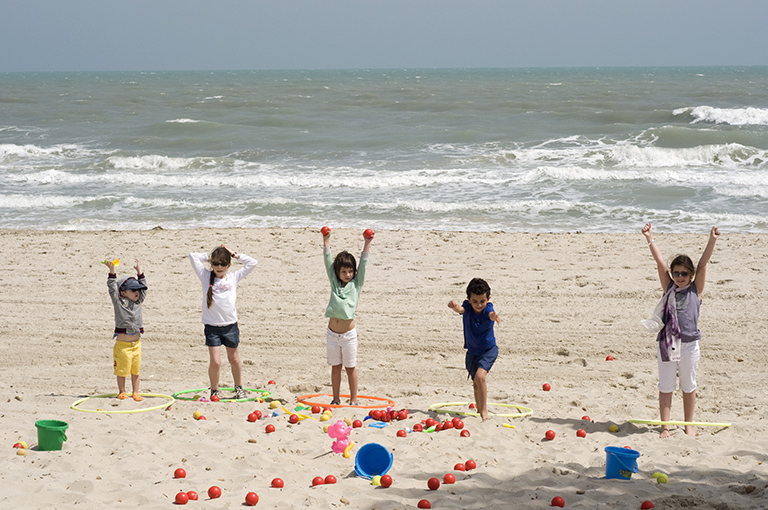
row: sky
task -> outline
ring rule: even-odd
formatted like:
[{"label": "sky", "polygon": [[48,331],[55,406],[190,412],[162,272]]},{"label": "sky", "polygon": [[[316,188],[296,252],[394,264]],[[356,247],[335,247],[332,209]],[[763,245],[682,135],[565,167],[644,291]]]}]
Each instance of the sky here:
[{"label": "sky", "polygon": [[135,0],[124,2],[105,0],[0,0],[0,72],[73,71],[124,71],[439,68],[466,68],[768,65],[768,0],[375,0],[228,0],[219,2],[196,0]]}]

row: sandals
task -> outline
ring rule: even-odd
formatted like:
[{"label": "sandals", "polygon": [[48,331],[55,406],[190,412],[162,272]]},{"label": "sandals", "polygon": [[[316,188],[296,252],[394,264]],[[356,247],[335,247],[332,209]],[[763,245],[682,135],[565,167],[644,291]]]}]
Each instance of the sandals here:
[{"label": "sandals", "polygon": [[142,401],[145,399],[138,393],[134,392],[132,395],[133,400],[137,402]]},{"label": "sandals", "polygon": [[340,402],[336,400],[332,400],[330,404],[331,405],[340,405]]},{"label": "sandals", "polygon": [[236,400],[247,399],[246,394],[242,386],[235,386],[235,398]]}]

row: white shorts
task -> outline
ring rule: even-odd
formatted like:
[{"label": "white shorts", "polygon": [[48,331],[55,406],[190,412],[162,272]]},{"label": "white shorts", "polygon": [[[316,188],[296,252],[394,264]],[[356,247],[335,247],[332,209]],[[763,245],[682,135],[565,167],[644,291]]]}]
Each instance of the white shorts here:
[{"label": "white shorts", "polygon": [[358,342],[356,328],[342,334],[336,333],[327,328],[327,363],[333,366],[342,364],[347,368],[352,368],[356,366],[356,359]]},{"label": "white shorts", "polygon": [[684,393],[691,393],[697,388],[696,379],[698,365],[700,357],[699,341],[693,342],[685,342],[681,344],[681,360],[677,361],[662,362],[660,354],[657,349],[657,356],[659,376],[658,390],[663,393],[673,393],[676,388],[676,380],[679,376],[680,388]]}]

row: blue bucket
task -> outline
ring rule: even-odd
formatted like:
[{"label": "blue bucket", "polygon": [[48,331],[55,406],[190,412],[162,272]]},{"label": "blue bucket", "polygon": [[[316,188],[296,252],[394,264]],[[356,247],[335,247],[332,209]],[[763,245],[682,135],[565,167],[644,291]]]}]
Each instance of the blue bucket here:
[{"label": "blue bucket", "polygon": [[605,448],[606,454],[606,479],[616,479],[627,480],[631,479],[631,475],[638,472],[637,458],[640,456],[639,452],[628,448],[610,446]]},{"label": "blue bucket", "polygon": [[357,475],[371,480],[375,476],[380,476],[385,474],[392,467],[393,461],[393,455],[383,446],[377,443],[369,443],[362,446],[358,451],[355,458],[355,471]]}]

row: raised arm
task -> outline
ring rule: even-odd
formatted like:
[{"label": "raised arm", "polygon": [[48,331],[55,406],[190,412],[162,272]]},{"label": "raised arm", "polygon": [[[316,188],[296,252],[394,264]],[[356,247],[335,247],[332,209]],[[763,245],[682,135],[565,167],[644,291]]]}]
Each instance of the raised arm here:
[{"label": "raised arm", "polygon": [[713,252],[717,240],[720,235],[718,227],[713,226],[710,232],[708,243],[697,265],[694,282],[696,286],[699,297],[703,294],[704,287],[706,282],[706,267]]},{"label": "raised arm", "polygon": [[658,274],[661,285],[663,291],[665,292],[671,281],[669,273],[660,250],[653,239],[652,223],[648,223],[642,228],[642,232],[646,239],[652,255],[657,265]]},{"label": "raised arm", "polygon": [[448,307],[454,311],[459,314],[463,314],[465,310],[464,308],[455,301],[451,300],[448,304]]}]

